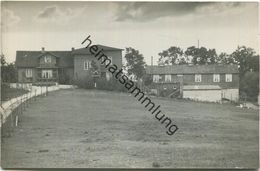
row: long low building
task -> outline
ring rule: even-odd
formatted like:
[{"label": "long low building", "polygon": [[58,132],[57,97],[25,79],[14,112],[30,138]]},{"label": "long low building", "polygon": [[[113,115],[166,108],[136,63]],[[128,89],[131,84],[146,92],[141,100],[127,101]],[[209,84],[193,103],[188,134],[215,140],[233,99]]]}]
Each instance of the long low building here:
[{"label": "long low building", "polygon": [[233,101],[239,101],[239,74],[238,65],[210,64],[212,65],[178,65],[156,66],[146,66],[146,73],[152,76],[153,82],[149,87],[159,93],[167,91],[169,95],[170,93],[179,90],[180,97],[204,101],[220,102],[223,99],[227,99]]}]

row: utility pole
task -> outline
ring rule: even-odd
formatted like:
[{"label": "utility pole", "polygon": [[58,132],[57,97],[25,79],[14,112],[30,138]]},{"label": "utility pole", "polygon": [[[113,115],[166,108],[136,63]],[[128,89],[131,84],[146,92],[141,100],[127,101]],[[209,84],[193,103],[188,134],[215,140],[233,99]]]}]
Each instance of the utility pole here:
[{"label": "utility pole", "polygon": [[151,56],[151,66],[153,66],[153,56]]},{"label": "utility pole", "polygon": [[198,49],[199,47],[199,38],[198,40]]}]

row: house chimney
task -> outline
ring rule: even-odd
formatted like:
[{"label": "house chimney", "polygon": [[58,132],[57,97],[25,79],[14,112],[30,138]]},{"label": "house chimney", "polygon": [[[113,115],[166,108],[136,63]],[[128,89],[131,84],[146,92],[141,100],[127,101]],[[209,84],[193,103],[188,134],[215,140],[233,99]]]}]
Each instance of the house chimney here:
[{"label": "house chimney", "polygon": [[75,49],[76,48],[72,47],[71,50],[74,51]]},{"label": "house chimney", "polygon": [[45,48],[43,46],[42,48],[42,53],[46,52],[45,51]]}]

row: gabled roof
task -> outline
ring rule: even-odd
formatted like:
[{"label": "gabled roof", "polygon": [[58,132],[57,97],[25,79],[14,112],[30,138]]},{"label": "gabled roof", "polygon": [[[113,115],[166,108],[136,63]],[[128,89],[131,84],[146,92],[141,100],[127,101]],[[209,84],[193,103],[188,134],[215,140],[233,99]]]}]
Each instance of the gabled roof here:
[{"label": "gabled roof", "polygon": [[[43,51],[45,52],[39,51],[17,51],[16,54],[16,66],[19,67],[37,67],[38,65],[38,57],[43,56],[41,55],[46,54],[48,53],[54,56],[59,58],[59,67],[73,67],[73,55],[76,54],[90,54],[89,49],[90,48],[81,48],[70,51]],[[102,45],[97,45],[99,50],[103,49],[105,51],[122,51],[123,49],[116,48]]]},{"label": "gabled roof", "polygon": [[208,65],[176,65],[158,66],[147,66],[146,69],[146,73],[149,74],[205,74],[210,73],[208,74],[235,73],[239,73],[238,69],[238,65],[232,64],[234,65],[215,64],[210,64]]},{"label": "gabled roof", "polygon": [[71,56],[71,51],[45,51],[43,54],[42,51],[17,51],[16,54],[16,66],[19,67],[36,67],[39,65],[38,62],[38,58],[43,55],[48,53],[55,56],[59,58],[59,66],[62,67],[73,67],[73,59]]},{"label": "gabled roof", "polygon": [[[102,51],[122,51],[123,49],[111,47],[97,44],[96,46],[98,46],[98,51],[102,49],[104,50]],[[76,49],[72,51],[72,55],[79,54],[91,54],[89,50],[90,45],[88,48],[84,48],[86,47],[82,48]]]},{"label": "gabled roof", "polygon": [[58,55],[51,53],[53,52],[46,51],[48,52],[42,53],[37,57],[39,58],[47,54],[48,54],[57,58],[59,58],[59,56],[56,56]]}]

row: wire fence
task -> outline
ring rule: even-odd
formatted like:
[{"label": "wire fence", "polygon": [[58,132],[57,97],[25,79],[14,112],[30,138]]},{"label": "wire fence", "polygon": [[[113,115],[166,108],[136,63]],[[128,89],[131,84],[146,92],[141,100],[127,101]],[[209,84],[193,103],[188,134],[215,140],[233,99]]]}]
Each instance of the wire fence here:
[{"label": "wire fence", "polygon": [[30,91],[29,92],[18,97],[13,98],[8,101],[3,103],[1,106],[0,116],[1,130],[1,136],[4,137],[10,137],[12,134],[15,128],[19,125],[22,120],[22,116],[25,110],[32,104],[36,102],[39,98],[47,96],[50,91],[54,91],[59,89],[61,88],[57,85],[55,86],[49,86],[51,87],[45,86],[25,86],[23,87]]}]

